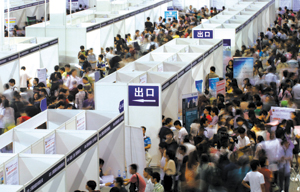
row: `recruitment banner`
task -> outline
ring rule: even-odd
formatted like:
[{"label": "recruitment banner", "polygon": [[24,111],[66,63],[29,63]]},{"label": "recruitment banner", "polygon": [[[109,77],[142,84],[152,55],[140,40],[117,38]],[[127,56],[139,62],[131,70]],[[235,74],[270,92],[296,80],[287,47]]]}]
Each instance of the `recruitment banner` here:
[{"label": "recruitment banner", "polygon": [[15,157],[15,158],[5,165],[5,170],[6,184],[9,185],[19,185],[19,181],[18,166],[18,156]]},{"label": "recruitment banner", "polygon": [[235,57],[237,58],[233,58],[233,67],[234,69],[233,74],[233,78],[235,78],[237,79],[239,84],[241,85],[243,80],[244,79],[246,78],[253,79],[253,70],[254,58],[252,57]]},{"label": "recruitment banner", "polygon": [[140,76],[140,83],[142,84],[147,83],[147,74],[143,74],[145,75]]},{"label": "recruitment banner", "polygon": [[217,88],[217,83],[219,80],[219,78],[210,78],[209,81],[209,91],[213,97],[216,97],[217,92],[216,94]]},{"label": "recruitment banner", "polygon": [[37,69],[37,77],[39,80],[39,82],[41,82],[45,84],[46,87],[47,83],[46,85],[47,73],[47,69],[45,68],[41,68],[43,69]]},{"label": "recruitment banner", "polygon": [[56,154],[56,144],[55,137],[55,133],[46,138],[45,139],[44,143],[45,147],[45,154]]},{"label": "recruitment banner", "polygon": [[[13,31],[14,29],[15,24],[16,26],[16,17],[13,17],[9,18],[10,22],[9,23],[9,31]],[[8,30],[8,20],[9,19],[5,19],[5,25],[7,28]]]},{"label": "recruitment banner", "polygon": [[197,108],[198,100],[198,93],[193,93],[189,94],[186,94],[182,95],[182,112],[183,128],[184,126],[189,133],[190,131],[190,126],[193,122],[194,120],[198,118],[198,106]]},{"label": "recruitment banner", "polygon": [[270,116],[270,121],[273,122],[271,121],[276,121],[276,120],[280,122],[284,119],[288,120],[291,119],[291,113],[296,111],[294,110],[296,109],[291,108],[279,107],[271,107]]},{"label": "recruitment banner", "polygon": [[203,80],[196,80],[195,83],[196,88],[199,94],[203,93],[202,92],[203,82]]}]

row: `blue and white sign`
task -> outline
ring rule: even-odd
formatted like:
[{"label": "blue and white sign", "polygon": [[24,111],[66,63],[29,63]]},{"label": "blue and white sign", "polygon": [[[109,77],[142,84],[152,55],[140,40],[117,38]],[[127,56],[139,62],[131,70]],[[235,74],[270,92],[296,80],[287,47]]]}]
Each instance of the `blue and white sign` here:
[{"label": "blue and white sign", "polygon": [[122,100],[121,102],[120,100],[119,107],[119,111],[121,114],[124,110],[124,100]]},{"label": "blue and white sign", "polygon": [[204,39],[213,39],[213,30],[193,30],[193,38]]},{"label": "blue and white sign", "polygon": [[165,18],[167,21],[169,17],[170,18],[173,19],[174,16],[177,21],[178,17],[178,11],[171,10],[173,11],[165,11]]},{"label": "blue and white sign", "polygon": [[196,80],[195,83],[196,88],[199,94],[200,93],[201,95],[202,91],[202,86],[203,80]]},{"label": "blue and white sign", "polygon": [[147,86],[138,85],[134,86],[129,86],[129,106],[159,106],[159,86]]}]

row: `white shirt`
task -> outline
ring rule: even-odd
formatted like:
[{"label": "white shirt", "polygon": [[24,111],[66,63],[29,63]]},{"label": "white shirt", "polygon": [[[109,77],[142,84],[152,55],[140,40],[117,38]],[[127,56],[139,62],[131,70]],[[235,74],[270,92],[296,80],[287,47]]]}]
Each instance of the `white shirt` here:
[{"label": "white shirt", "polygon": [[184,138],[187,134],[188,136],[188,134],[187,130],[183,127],[179,130],[178,135],[177,141],[179,144],[183,143]]},{"label": "white shirt", "polygon": [[277,76],[275,74],[271,73],[267,73],[265,76],[265,82],[269,84],[272,82],[277,82]]},{"label": "white shirt", "polygon": [[28,74],[23,70],[21,70],[20,73],[20,88],[27,88],[27,79],[29,79],[30,78]]},{"label": "white shirt", "polygon": [[161,168],[162,167],[166,166],[165,165],[165,158],[164,155],[161,159],[160,164],[160,176],[162,178],[164,178],[164,172],[163,168]]},{"label": "white shirt", "polygon": [[69,89],[70,91],[73,87],[73,86],[72,82],[76,81],[77,83],[77,85],[82,84],[82,79],[81,78],[76,76],[74,77],[71,75],[70,75],[67,80],[66,85]]},{"label": "white shirt", "polygon": [[196,147],[195,146],[191,144],[186,142],[187,143],[183,143],[184,147],[185,146],[187,150],[186,154],[188,155],[192,152],[196,150]]},{"label": "white shirt", "polygon": [[273,35],[271,31],[268,31],[264,34],[268,36],[268,39],[270,39],[274,36]]},{"label": "white shirt", "polygon": [[11,101],[13,97],[13,90],[12,89],[8,89],[4,91],[3,94],[9,102],[10,101]]},{"label": "white shirt", "polygon": [[150,178],[148,181],[147,179],[146,185],[145,192],[152,192],[154,188],[154,184],[150,181],[152,180]]},{"label": "white shirt", "polygon": [[109,52],[107,53],[106,54],[106,59],[110,60],[111,59],[115,56],[111,53]]},{"label": "white shirt", "polygon": [[239,135],[237,138],[238,139],[238,143],[236,145],[237,150],[238,149],[242,147],[244,147],[249,144],[250,144],[250,141],[248,137],[246,136],[243,138],[242,139]]},{"label": "white shirt", "polygon": [[263,174],[262,174],[257,171],[254,172],[252,171],[248,173],[247,174],[243,180],[246,181],[247,181],[251,184],[250,185],[251,192],[262,192],[261,188],[261,184],[265,184],[265,182]]}]

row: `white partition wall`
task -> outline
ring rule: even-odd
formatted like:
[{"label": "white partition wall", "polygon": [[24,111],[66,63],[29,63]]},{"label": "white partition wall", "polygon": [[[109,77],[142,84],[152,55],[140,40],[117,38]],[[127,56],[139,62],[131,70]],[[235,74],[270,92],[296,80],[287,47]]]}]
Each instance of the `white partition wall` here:
[{"label": "white partition wall", "polygon": [[125,34],[130,33],[132,38],[134,37],[135,30],[143,31],[146,18],[149,17],[151,21],[156,21],[159,16],[163,16],[168,6],[171,2],[171,0],[160,0],[156,1],[148,1],[144,4],[140,4],[136,7],[129,7],[125,10],[121,10],[117,12],[104,12],[102,11],[96,12],[92,10],[87,10],[67,16],[66,19],[66,25],[62,26],[57,26],[50,22],[40,23],[26,28],[26,36],[52,36],[59,37],[60,40],[59,45],[60,62],[73,63],[78,62],[77,54],[80,46],[82,45],[86,48],[93,48],[96,55],[101,54],[101,48],[112,47],[114,46],[114,38],[118,33],[124,38]]},{"label": "white partition wall", "polygon": [[[266,30],[265,28],[269,27],[274,20],[275,13],[271,11],[274,10],[274,0],[269,0],[265,1],[250,1],[240,2],[227,9],[211,19],[198,26],[193,29],[193,37],[201,39],[231,39],[231,48],[233,55],[236,49],[240,49],[242,45],[248,46],[252,46],[255,42],[258,37],[258,33]],[[226,19],[221,17],[226,15]]]},{"label": "white partition wall", "polygon": [[37,77],[37,69],[46,67],[48,69],[48,73],[52,73],[54,70],[54,66],[59,64],[58,61],[58,38],[42,38],[20,37],[11,38],[8,44],[8,38],[5,38],[5,43],[11,50],[0,52],[0,92],[3,92],[3,85],[9,81],[9,79],[14,78],[16,81],[17,88],[20,84],[20,68],[25,65],[27,74],[32,78]]}]

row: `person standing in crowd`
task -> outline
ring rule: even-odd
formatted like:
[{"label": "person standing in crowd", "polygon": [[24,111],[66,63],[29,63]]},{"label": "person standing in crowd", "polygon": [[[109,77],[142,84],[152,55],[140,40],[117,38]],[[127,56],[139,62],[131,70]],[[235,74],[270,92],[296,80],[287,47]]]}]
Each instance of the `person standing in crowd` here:
[{"label": "person standing in crowd", "polygon": [[[251,192],[265,192],[265,182],[263,174],[259,173],[258,171],[260,167],[259,161],[257,160],[252,160],[250,164],[252,171],[248,173],[247,174],[245,178],[243,180],[242,184],[247,188],[251,189]],[[250,183],[250,187],[247,183],[245,182],[249,182]]]},{"label": "person standing in crowd", "polygon": [[9,84],[5,83],[7,84],[4,84],[3,89],[4,87],[4,92],[2,94],[8,101],[12,101],[13,94],[13,90],[11,88],[10,90]]},{"label": "person standing in crowd", "polygon": [[93,48],[90,48],[89,52],[88,50],[87,60],[90,64],[92,69],[96,69],[96,65],[97,61],[96,56],[93,52]]},{"label": "person standing in crowd", "polygon": [[173,177],[176,173],[176,169],[175,160],[175,152],[173,150],[167,149],[164,153],[166,164],[165,162],[164,171],[165,175],[164,176],[164,185],[165,192],[169,192],[172,191],[172,188],[174,180]]},{"label": "person standing in crowd", "polygon": [[154,185],[154,187],[153,192],[164,192],[164,188],[162,184],[158,183],[160,182],[160,174],[158,172],[154,172],[153,174],[152,172],[151,179],[151,180]]},{"label": "person standing in crowd", "polygon": [[187,130],[183,127],[182,126],[181,122],[178,120],[177,119],[174,123],[175,128],[179,131],[178,132],[177,142],[179,145],[183,144],[184,137],[187,135],[188,135],[188,134]]},{"label": "person standing in crowd", "polygon": [[147,17],[147,21],[145,23],[145,29],[150,30],[152,29],[153,25],[154,24],[150,21],[150,17]]},{"label": "person standing in crowd", "polygon": [[150,165],[151,160],[152,162],[152,158],[149,152],[148,152],[151,147],[151,138],[145,135],[146,131],[146,127],[142,126],[143,131],[144,143],[145,152],[146,166],[149,167]]},{"label": "person standing in crowd", "polygon": [[96,70],[100,72],[100,78],[104,78],[105,77],[106,65],[103,59],[104,59],[103,55],[102,54],[98,56],[98,62],[97,60]]},{"label": "person standing in crowd", "polygon": [[76,69],[72,69],[70,73],[71,74],[68,78],[66,84],[67,88],[71,90],[73,87],[72,82],[75,82],[73,81],[77,82],[77,85],[82,84],[82,80],[81,78],[77,76],[77,72]]},{"label": "person standing in crowd", "polygon": [[164,122],[164,124],[160,129],[158,136],[160,138],[160,142],[164,142],[166,138],[166,134],[168,130],[170,130],[171,127],[173,123],[172,124],[172,119],[170,118],[166,118]]},{"label": "person standing in crowd", "polygon": [[0,109],[0,134],[3,134],[5,129],[12,125],[15,125],[15,114],[14,109],[9,106],[9,101],[7,100],[1,100],[2,107]]},{"label": "person standing in crowd", "polygon": [[16,83],[15,79],[10,79],[9,82],[10,89],[14,92],[14,91],[18,91],[16,84]]},{"label": "person standing in crowd", "polygon": [[94,96],[93,92],[89,92],[88,95],[88,97],[85,101],[84,99],[83,105],[83,109],[89,110],[93,110],[95,109]]},{"label": "person standing in crowd", "polygon": [[84,91],[83,87],[84,86],[80,84],[76,87],[78,88],[78,92],[75,97],[75,102],[78,107],[78,109],[82,109],[83,108],[83,104],[84,100],[88,99],[87,98],[87,94],[88,96],[87,92]]},{"label": "person standing in crowd", "polygon": [[151,176],[153,172],[152,168],[146,167],[144,170],[143,175],[146,180],[146,185],[145,192],[152,192],[154,188],[154,186],[151,179]]},{"label": "person standing in crowd", "polygon": [[130,166],[130,170],[129,171],[131,175],[132,175],[130,179],[126,179],[123,181],[125,181],[124,185],[127,186],[129,184],[130,184],[130,188],[129,186],[130,191],[136,191],[136,188],[138,188],[137,192],[145,192],[146,187],[146,183],[142,176],[137,172],[138,168],[139,167],[135,164],[131,164]]},{"label": "person standing in crowd", "polygon": [[96,182],[92,180],[88,180],[90,181],[87,181],[86,186],[86,190],[88,190],[88,192],[101,192],[99,190],[95,190],[97,186]]},{"label": "person standing in crowd", "polygon": [[218,78],[219,77],[215,72],[215,67],[213,66],[211,67],[210,68],[210,73],[206,75],[205,82],[205,89],[208,90],[209,90],[209,79],[214,78]]},{"label": "person standing in crowd", "polygon": [[26,67],[24,66],[21,67],[20,76],[20,91],[23,92],[27,91],[27,88],[29,83],[28,83],[31,78],[25,71],[26,71]]}]

